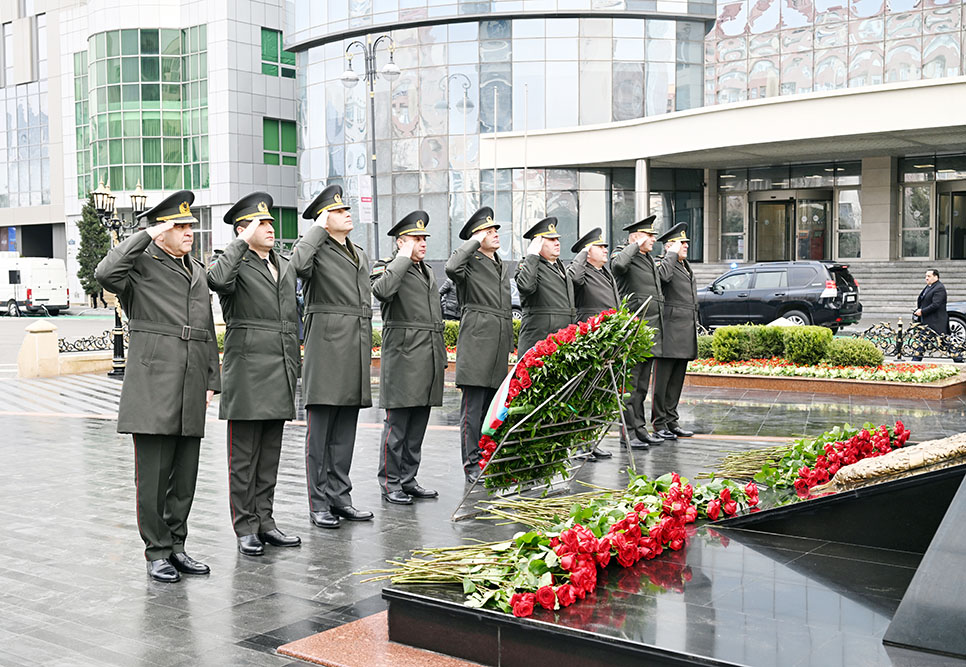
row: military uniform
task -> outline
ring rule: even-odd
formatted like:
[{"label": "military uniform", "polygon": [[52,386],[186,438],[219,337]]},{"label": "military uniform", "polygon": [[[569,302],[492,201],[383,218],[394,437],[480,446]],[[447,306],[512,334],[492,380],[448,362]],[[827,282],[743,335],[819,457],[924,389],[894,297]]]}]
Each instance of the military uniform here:
[{"label": "military uniform", "polygon": [[[560,260],[549,261],[537,254],[528,254],[518,266],[515,277],[520,294],[523,316],[517,348],[520,355],[551,334],[572,324],[577,316],[574,301],[574,287]],[[557,219],[552,216],[539,221],[524,234],[524,238],[531,240],[535,238],[559,239],[560,235],[556,231]]]},{"label": "military uniform", "polygon": [[[666,255],[659,260],[658,269],[665,297],[664,308],[664,333],[663,346],[655,365],[655,392],[652,404],[653,427],[664,438],[688,437],[694,434],[680,427],[677,407],[684,383],[688,361],[697,358],[697,296],[693,273],[687,260],[679,261],[677,256]],[[679,223],[658,238],[659,242],[687,242],[686,223]]]},{"label": "military uniform", "polygon": [[[409,505],[413,498],[435,497],[437,493],[419,486],[416,477],[421,458],[421,449],[432,406],[442,405],[443,383],[447,359],[442,335],[443,327],[437,284],[432,270],[422,261],[415,262],[397,251],[390,258],[377,261],[371,275],[372,292],[381,303],[383,330],[380,371],[380,405],[386,412],[381,442],[378,478],[383,497],[392,502]],[[425,237],[429,218],[425,211],[413,211],[388,232],[391,237]]]},{"label": "military uniform", "polygon": [[599,245],[606,248],[601,228],[595,228],[583,237],[570,249],[578,254],[567,269],[567,273],[573,285],[577,321],[581,322],[597,315],[604,310],[617,308],[620,301],[615,280],[609,268],[605,265],[599,269],[588,262],[588,250],[591,245]]},{"label": "military uniform", "polygon": [[462,391],[460,425],[464,473],[469,477],[478,476],[479,442],[486,410],[507,373],[508,357],[512,347],[511,293],[507,268],[495,253],[492,259],[480,251],[480,242],[471,238],[474,233],[490,228],[500,228],[493,220],[493,210],[484,206],[470,218],[458,234],[465,241],[452,255],[445,267],[446,274],[455,283],[461,307],[461,319],[457,346],[456,383]]},{"label": "military uniform", "polygon": [[[663,439],[647,432],[647,419],[644,406],[650,384],[654,358],[661,355],[663,332],[663,304],[664,300],[662,286],[653,257],[648,253],[641,253],[639,243],[630,243],[617,249],[611,258],[611,265],[621,296],[627,298],[630,311],[635,312],[650,298],[648,305],[640,315],[654,331],[653,338],[652,356],[634,367],[631,372],[631,393],[625,405],[624,420],[630,432],[629,436],[635,448],[646,449],[648,444],[659,444]],[[656,233],[653,224],[656,216],[651,215],[624,228],[628,232]]]},{"label": "military uniform", "polygon": [[[372,348],[370,270],[368,256],[347,237],[344,245],[333,238],[325,228],[314,224],[295,246],[291,260],[298,276],[302,279],[305,299],[304,360],[302,387],[307,414],[306,461],[310,514],[317,525],[336,527],[339,521],[317,515],[330,513],[354,520],[372,519],[371,513],[356,511],[351,504],[351,483],[349,477],[359,409],[372,406],[370,372]],[[303,218],[315,220],[325,211],[347,209],[340,186],[333,185],[324,189],[303,213]]]},{"label": "military uniform", "polygon": [[[146,231],[139,231],[108,252],[95,271],[97,281],[117,296],[129,318],[130,345],[118,412],[118,432],[134,434],[138,524],[151,577],[163,581],[175,581],[180,578],[176,570],[193,574],[207,573],[208,568],[184,554],[188,518],[195,490],[201,437],[205,434],[206,390],[220,391],[219,357],[204,266],[189,255],[175,258],[160,247]],[[151,224],[170,221],[182,225],[198,222],[189,209],[195,195],[189,191],[179,191],[140,216]]]},{"label": "military uniform", "polygon": [[[299,545],[298,537],[287,538],[278,531],[273,515],[273,502],[280,456],[284,421],[295,418],[295,391],[301,360],[296,299],[296,277],[289,261],[270,249],[264,259],[241,238],[235,238],[209,266],[207,280],[210,289],[219,295],[227,327],[224,345],[223,384],[219,417],[228,421],[229,496],[233,529],[240,539],[239,548],[246,555],[261,555],[261,541],[283,547]],[[225,222],[234,227],[274,220],[269,212],[273,204],[271,196],[263,192],[255,192],[243,198],[225,214]]]}]

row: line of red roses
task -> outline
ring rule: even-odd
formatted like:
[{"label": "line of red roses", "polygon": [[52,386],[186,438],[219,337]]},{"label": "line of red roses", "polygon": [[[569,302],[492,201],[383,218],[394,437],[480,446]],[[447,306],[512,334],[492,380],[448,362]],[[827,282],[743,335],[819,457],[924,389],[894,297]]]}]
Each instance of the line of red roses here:
[{"label": "line of red roses", "polygon": [[[722,512],[727,516],[733,516],[739,511],[739,504],[737,500],[732,497],[732,493],[730,488],[726,486],[721,491],[718,497],[710,501],[705,510],[705,514],[710,520],[716,521]],[[759,502],[759,490],[756,484],[751,480],[744,487],[745,500],[750,507],[756,506]]]},{"label": "line of red roses", "polygon": [[892,433],[886,425],[880,425],[874,432],[864,429],[844,442],[825,443],[824,448],[825,455],[818,455],[813,467],[804,466],[799,469],[794,485],[797,494],[803,497],[808,495],[811,488],[828,482],[840,468],[868,458],[881,456],[903,446],[910,436],[910,431],[906,429],[902,421],[898,419]]}]

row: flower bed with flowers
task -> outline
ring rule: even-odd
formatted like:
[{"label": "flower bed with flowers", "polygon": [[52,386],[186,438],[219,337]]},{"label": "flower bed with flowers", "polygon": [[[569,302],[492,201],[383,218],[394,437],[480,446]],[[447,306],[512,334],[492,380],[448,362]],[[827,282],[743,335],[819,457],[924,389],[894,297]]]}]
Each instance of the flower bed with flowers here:
[{"label": "flower bed with flowers", "polygon": [[390,561],[392,568],[359,573],[376,576],[365,581],[391,580],[395,584],[462,583],[467,606],[498,609],[522,617],[531,616],[536,606],[551,610],[569,606],[593,591],[597,582],[597,569],[607,567],[613,558],[623,569],[684,547],[688,538],[686,526],[701,517],[716,518],[722,514],[731,516],[758,503],[758,488],[752,481],[743,486],[731,480],[718,479],[696,487],[673,472],[654,480],[642,476],[633,478],[625,490],[604,489],[576,496],[497,502],[490,511],[493,516],[523,523],[531,529],[517,534],[510,541],[417,551],[406,562]]},{"label": "flower bed with flowers", "polygon": [[957,375],[960,371],[957,367],[947,364],[887,363],[875,367],[855,366],[833,366],[826,364],[820,364],[807,366],[794,364],[786,359],[776,357],[769,359],[756,359],[741,361],[719,362],[712,358],[696,359],[689,363],[688,372],[699,373],[787,377],[797,377],[916,383],[931,383]]},{"label": "flower bed with flowers", "polygon": [[[621,363],[614,363],[613,368],[618,386],[623,388],[633,367],[649,356],[652,343],[652,329],[638,324],[625,306],[618,310],[611,309],[578,324],[573,324],[550,335],[525,352],[499,391],[485,423],[479,446],[481,450],[480,468],[486,470],[482,480],[487,489],[507,489],[533,481],[548,483],[566,470],[567,464],[578,448],[596,440],[596,435],[608,426],[621,408],[621,394],[581,384],[563,400],[551,400],[565,384],[580,373],[584,373],[584,381],[591,382],[596,374],[586,371],[603,369],[606,355],[619,355]],[[501,443],[513,428],[513,437]],[[515,429],[524,419],[526,424]]]}]

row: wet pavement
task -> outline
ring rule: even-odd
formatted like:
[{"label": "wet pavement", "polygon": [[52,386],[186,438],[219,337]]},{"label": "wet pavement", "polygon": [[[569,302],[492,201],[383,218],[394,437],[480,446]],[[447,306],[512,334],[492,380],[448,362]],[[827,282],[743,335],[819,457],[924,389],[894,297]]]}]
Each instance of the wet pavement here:
[{"label": "wet pavement", "polygon": [[[243,557],[237,551],[228,508],[225,422],[218,422],[216,404],[209,409],[208,436],[203,440],[197,493],[189,522],[188,553],[210,565],[213,574],[165,586],[147,578],[135,518],[133,456],[130,436],[116,434],[113,413],[120,384],[94,375],[38,380],[0,379],[0,424],[7,437],[0,439],[0,519],[5,527],[0,568],[0,665],[187,665],[304,664],[273,654],[277,646],[385,609],[380,583],[363,584],[353,572],[381,566],[385,560],[404,557],[412,547],[456,545],[462,538],[504,539],[516,529],[475,520],[449,521],[464,490],[457,435],[459,393],[447,387],[444,407],[435,409],[425,444],[419,483],[440,490],[440,498],[399,507],[382,502],[375,478],[381,422],[379,409],[362,410],[352,471],[354,505],[375,511],[373,522],[344,523],[339,530],[321,530],[309,524],[304,472],[304,423],[286,426],[274,514],[282,531],[302,536],[303,546],[293,549],[270,548],[263,558]],[[966,430],[966,402],[959,400],[844,399],[817,395],[688,387],[682,401],[682,425],[699,433],[697,437],[634,454],[638,471],[655,476],[674,469],[687,477],[708,469],[726,452],[775,444],[792,436],[814,435],[844,422],[889,422],[901,417],[917,442]],[[617,454],[612,460],[584,465],[577,479],[612,487],[625,485],[628,460],[611,435],[603,445]],[[743,572],[786,565],[749,552],[736,566]],[[894,607],[891,603],[859,619],[877,632]],[[719,592],[723,603],[740,605],[751,598],[737,592],[746,584],[736,578],[734,587]],[[725,634],[758,632],[735,621],[719,629]],[[848,639],[843,627],[839,632],[850,649],[862,652],[862,643]],[[851,609],[839,609],[835,618],[856,618]],[[786,622],[797,623],[793,608]],[[689,595],[705,595],[696,587]]]}]

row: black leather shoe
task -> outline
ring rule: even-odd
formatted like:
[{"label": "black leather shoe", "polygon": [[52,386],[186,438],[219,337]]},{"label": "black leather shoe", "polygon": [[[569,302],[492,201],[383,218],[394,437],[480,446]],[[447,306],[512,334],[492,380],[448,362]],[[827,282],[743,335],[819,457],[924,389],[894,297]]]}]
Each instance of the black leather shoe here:
[{"label": "black leather shoe", "polygon": [[382,494],[383,499],[390,503],[405,505],[411,505],[413,501],[412,497],[400,489],[392,492]]},{"label": "black leather shoe", "polygon": [[592,451],[593,456],[597,459],[607,459],[612,458],[613,454],[606,450],[602,449],[596,446]]},{"label": "black leather shoe", "polygon": [[240,553],[247,556],[262,556],[264,553],[264,548],[262,542],[257,535],[252,534],[244,536],[238,538],[238,548]]},{"label": "black leather shoe", "polygon": [[365,521],[373,519],[373,512],[367,511],[359,510],[350,505],[344,506],[334,506],[330,507],[331,513],[335,515],[351,521]]},{"label": "black leather shoe", "polygon": [[175,569],[184,574],[197,575],[206,575],[210,573],[210,568],[206,565],[194,559],[182,551],[170,555],[168,560],[173,565]]},{"label": "black leather shoe", "polygon": [[650,448],[648,444],[642,441],[635,437],[630,440],[630,446],[632,450],[647,450]]},{"label": "black leather shoe", "polygon": [[656,431],[656,435],[666,440],[676,440],[678,436],[670,430],[666,429],[663,429]]},{"label": "black leather shoe", "polygon": [[406,493],[414,498],[423,499],[436,498],[440,494],[435,490],[427,489],[417,484],[410,488],[404,489],[405,493]]},{"label": "black leather shoe", "polygon": [[322,528],[333,529],[339,528],[340,524],[340,519],[328,511],[322,511],[318,512],[310,512],[310,519],[314,525]]},{"label": "black leather shoe", "polygon": [[467,483],[472,484],[476,482],[480,476],[481,472],[480,471],[472,472],[465,472],[465,479]]},{"label": "black leather shoe", "polygon": [[665,439],[656,433],[645,432],[644,436],[640,439],[652,446],[663,444],[664,440]]},{"label": "black leather shoe", "polygon": [[159,559],[146,562],[147,571],[150,577],[156,581],[164,583],[172,583],[180,581],[181,576],[168,560],[164,559]]},{"label": "black leather shoe", "polygon": [[259,534],[258,536],[261,541],[266,544],[277,547],[293,547],[298,546],[302,543],[300,537],[286,535],[276,528]]},{"label": "black leather shoe", "polygon": [[676,426],[668,429],[678,437],[681,438],[693,437],[694,432]]}]

